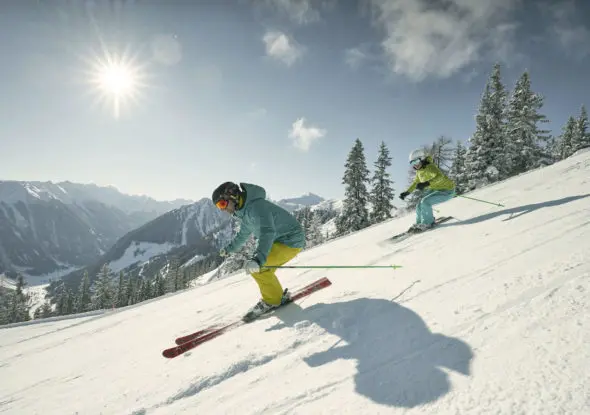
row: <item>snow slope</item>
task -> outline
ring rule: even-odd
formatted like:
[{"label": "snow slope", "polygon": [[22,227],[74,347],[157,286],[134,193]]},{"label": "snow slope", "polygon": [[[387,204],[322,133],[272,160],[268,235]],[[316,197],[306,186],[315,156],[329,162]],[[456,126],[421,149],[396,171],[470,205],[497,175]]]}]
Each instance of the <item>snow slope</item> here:
[{"label": "snow slope", "polygon": [[272,315],[228,333],[174,360],[161,358],[161,350],[173,344],[175,337],[208,325],[236,318],[257,300],[257,288],[249,276],[238,274],[136,307],[91,318],[49,322],[0,330],[0,412],[11,414],[296,414],[590,414],[590,305],[590,153],[586,152],[544,169],[528,173],[468,195],[505,204],[504,209],[458,197],[438,207],[441,215],[452,214],[457,220],[394,245],[386,239],[411,225],[411,214],[303,252],[292,265],[368,265],[401,264],[403,269],[284,270],[279,274],[284,285],[294,288],[326,275],[334,285]]}]

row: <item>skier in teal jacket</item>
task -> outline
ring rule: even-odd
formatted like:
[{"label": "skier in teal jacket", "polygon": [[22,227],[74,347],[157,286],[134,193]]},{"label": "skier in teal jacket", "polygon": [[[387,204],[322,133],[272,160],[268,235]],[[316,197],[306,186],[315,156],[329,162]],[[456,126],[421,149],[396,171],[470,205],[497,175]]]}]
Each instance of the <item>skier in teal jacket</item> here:
[{"label": "skier in teal jacket", "polygon": [[255,184],[226,182],[214,189],[212,200],[218,208],[236,217],[241,221],[240,230],[233,240],[224,248],[220,251],[220,255],[225,256],[238,251],[252,234],[258,239],[258,245],[254,256],[243,265],[246,272],[250,273],[257,283],[261,293],[261,299],[248,313],[245,318],[253,317],[269,311],[281,304],[285,299],[283,289],[275,274],[274,268],[263,268],[267,266],[281,266],[294,258],[305,247],[305,234],[301,225],[293,215],[284,209],[266,199],[266,190]]}]

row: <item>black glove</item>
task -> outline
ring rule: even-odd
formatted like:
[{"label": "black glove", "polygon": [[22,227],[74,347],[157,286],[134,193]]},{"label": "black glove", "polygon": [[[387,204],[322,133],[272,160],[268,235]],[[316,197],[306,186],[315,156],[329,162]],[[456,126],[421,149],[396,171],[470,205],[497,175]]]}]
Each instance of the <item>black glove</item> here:
[{"label": "black glove", "polygon": [[400,199],[403,200],[409,195],[409,192],[405,191],[399,195]]},{"label": "black glove", "polygon": [[419,183],[416,186],[416,187],[418,190],[422,190],[430,185],[430,183],[429,181],[425,181],[427,182]]}]

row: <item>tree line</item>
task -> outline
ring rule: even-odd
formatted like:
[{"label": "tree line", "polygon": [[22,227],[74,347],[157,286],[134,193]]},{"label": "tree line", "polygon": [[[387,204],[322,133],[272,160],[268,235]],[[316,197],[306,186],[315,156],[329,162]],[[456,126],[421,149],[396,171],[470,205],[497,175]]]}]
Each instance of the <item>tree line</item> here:
[{"label": "tree line", "polygon": [[[570,116],[562,129],[561,134],[554,136],[541,127],[549,121],[542,111],[544,98],[532,89],[529,73],[525,70],[516,82],[510,93],[502,81],[500,64],[495,64],[483,91],[475,121],[475,130],[466,143],[441,136],[432,143],[420,146],[433,157],[434,163],[455,182],[458,195],[567,158],[582,148],[590,147],[590,135],[587,110],[582,103],[578,117]],[[391,217],[392,202],[395,196],[393,187],[386,170],[391,164],[387,146],[382,142],[372,178],[367,167],[362,140],[357,138],[348,156],[342,181],[345,186],[345,195],[343,211],[337,220],[337,235],[342,235],[362,229]],[[415,191],[406,201],[406,209],[413,209],[420,198],[422,191]],[[408,182],[414,180],[415,172],[409,167]]]}]

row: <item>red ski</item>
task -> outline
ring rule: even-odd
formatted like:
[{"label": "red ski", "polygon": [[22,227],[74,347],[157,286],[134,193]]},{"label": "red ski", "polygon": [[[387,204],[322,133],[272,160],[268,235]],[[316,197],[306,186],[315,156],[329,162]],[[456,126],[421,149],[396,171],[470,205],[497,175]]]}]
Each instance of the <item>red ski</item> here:
[{"label": "red ski", "polygon": [[[229,331],[247,323],[244,320],[240,319],[224,326],[212,326],[188,335],[175,339],[178,345],[167,349],[162,352],[162,355],[167,358],[174,358],[196,347]],[[273,312],[282,307],[288,304],[311,294],[314,292],[327,287],[333,283],[327,278],[324,277],[292,293],[290,301],[273,310]]]}]

